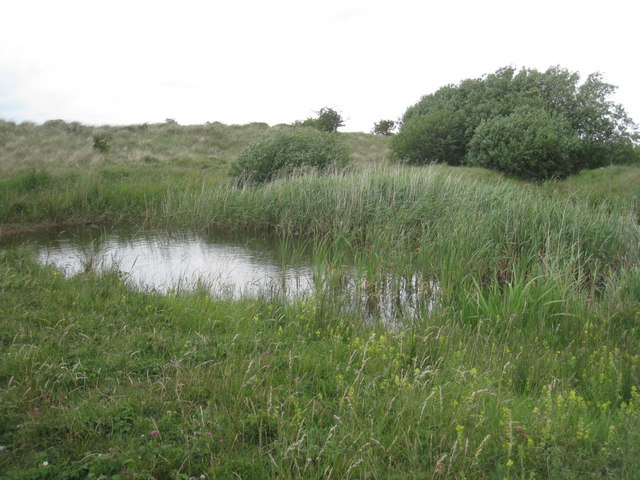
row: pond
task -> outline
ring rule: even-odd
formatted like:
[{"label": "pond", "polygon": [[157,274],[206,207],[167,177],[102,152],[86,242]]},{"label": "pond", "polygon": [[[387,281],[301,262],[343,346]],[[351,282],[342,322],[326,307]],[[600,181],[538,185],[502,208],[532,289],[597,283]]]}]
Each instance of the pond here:
[{"label": "pond", "polygon": [[68,276],[90,271],[118,270],[130,285],[139,289],[164,293],[205,288],[214,298],[238,299],[249,297],[277,298],[292,301],[308,297],[319,297],[342,312],[385,321],[427,314],[432,310],[437,287],[435,282],[425,281],[418,275],[394,275],[380,271],[375,275],[363,272],[343,257],[338,263],[319,260],[318,249],[310,241],[261,235],[234,235],[219,233],[202,234],[189,231],[169,232],[117,227],[107,230],[97,226],[27,237],[28,242],[37,247],[37,258],[40,263],[52,265]]}]

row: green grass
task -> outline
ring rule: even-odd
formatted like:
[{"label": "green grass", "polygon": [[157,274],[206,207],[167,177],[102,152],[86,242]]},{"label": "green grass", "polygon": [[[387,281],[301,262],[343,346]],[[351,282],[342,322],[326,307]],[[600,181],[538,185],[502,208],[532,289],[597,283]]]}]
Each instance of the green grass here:
[{"label": "green grass", "polygon": [[[87,223],[130,223],[155,227],[273,232],[286,238],[306,237],[316,278],[324,281],[314,298],[288,304],[274,297],[237,301],[213,300],[204,290],[161,295],[135,291],[118,272],[87,272],[70,279],[34,261],[34,249],[14,246],[0,251],[0,472],[10,479],[155,478],[239,478],[628,479],[640,477],[640,353],[640,283],[637,167],[611,167],[540,185],[523,183],[481,169],[389,166],[383,157],[387,139],[358,134],[347,137],[361,152],[353,168],[325,176],[307,175],[250,188],[237,189],[226,180],[226,158],[267,126],[225,127],[218,124],[196,127],[163,125],[102,129],[113,136],[113,149],[102,155],[91,150],[91,137],[99,128],[55,124],[41,127],[9,126],[9,153],[0,158],[0,233],[6,239],[16,232]],[[347,267],[362,273],[368,294],[375,295],[385,278],[412,279],[437,297],[431,313],[386,324],[344,307],[339,293]],[[33,129],[33,151],[18,164],[30,141],[14,139],[16,129]],[[86,161],[73,157],[73,135],[83,138]],[[156,161],[142,161],[144,138],[154,143]],[[221,136],[200,147],[193,140],[217,130]],[[209,159],[213,146],[216,141],[223,153]]]},{"label": "green grass", "polygon": [[28,251],[14,251],[1,256],[1,307],[8,321],[2,327],[3,362],[0,371],[3,421],[1,435],[0,466],[9,478],[148,478],[186,478],[203,474],[210,478],[423,478],[532,478],[633,478],[640,473],[638,461],[640,399],[635,386],[640,364],[636,348],[638,312],[633,318],[590,316],[572,319],[565,328],[573,340],[560,347],[549,331],[543,338],[509,318],[488,318],[471,326],[446,314],[433,316],[409,331],[390,331],[330,316],[312,301],[288,305],[266,300],[236,302],[212,301],[206,294],[152,295],[128,290],[115,273],[66,279],[53,269],[35,266]]}]

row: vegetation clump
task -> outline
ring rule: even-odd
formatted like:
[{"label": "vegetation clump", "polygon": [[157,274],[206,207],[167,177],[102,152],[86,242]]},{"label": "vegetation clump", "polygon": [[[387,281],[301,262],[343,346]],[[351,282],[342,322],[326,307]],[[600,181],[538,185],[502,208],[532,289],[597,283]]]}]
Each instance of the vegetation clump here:
[{"label": "vegetation clump", "polygon": [[552,177],[565,177],[576,171],[577,152],[579,148],[579,141],[572,133],[570,125],[564,117],[551,115],[543,109],[524,107],[507,116],[492,118],[481,123],[477,128],[469,144],[467,161],[470,165],[484,167],[501,171],[511,175],[534,180],[542,180]]},{"label": "vegetation clump", "polygon": [[[616,163],[627,163],[634,160],[634,149],[638,139],[636,127],[621,105],[615,104],[609,98],[615,90],[614,86],[603,81],[600,73],[591,74],[581,85],[579,74],[555,66],[544,72],[507,67],[478,79],[467,79],[456,85],[448,85],[425,97],[405,111],[399,133],[392,141],[392,156],[397,160],[413,164],[442,163],[453,165],[484,165],[518,177],[542,179],[557,177],[562,178],[583,168],[594,168]],[[550,133],[559,126],[561,139],[543,140],[544,132]],[[497,140],[510,132],[512,138],[506,143]],[[504,157],[510,147],[512,159],[506,161]],[[487,137],[489,130],[493,130],[491,135],[496,144],[492,144]],[[560,154],[555,160],[550,160],[550,155]],[[552,149],[547,142],[556,143]],[[528,133],[527,124],[534,130]]]},{"label": "vegetation clump", "polygon": [[389,136],[393,134],[396,127],[396,122],[392,120],[381,120],[375,123],[372,132],[373,134],[380,135]]},{"label": "vegetation clump", "polygon": [[93,149],[98,152],[105,153],[109,151],[110,149],[109,137],[105,134],[98,133],[98,134],[93,135]]},{"label": "vegetation clump", "polygon": [[430,163],[446,163],[452,165],[460,165],[464,160],[465,152],[465,129],[460,115],[453,110],[442,109],[423,116],[418,116],[407,119],[403,124],[399,133],[392,139],[391,144],[392,153],[395,157],[410,165],[420,165]]},{"label": "vegetation clump", "polygon": [[297,127],[282,129],[251,144],[243,151],[239,155],[231,168],[231,175],[244,182],[257,183],[264,183],[270,181],[276,177],[288,175],[297,170],[312,169],[323,170],[329,167],[344,167],[350,160],[350,153],[347,146],[339,136],[309,128]]},{"label": "vegetation clump", "polygon": [[314,113],[318,116],[314,118],[312,117],[301,122],[297,122],[293,125],[314,128],[321,131],[330,133],[337,132],[338,128],[344,126],[344,120],[339,112],[329,107],[324,107]]}]

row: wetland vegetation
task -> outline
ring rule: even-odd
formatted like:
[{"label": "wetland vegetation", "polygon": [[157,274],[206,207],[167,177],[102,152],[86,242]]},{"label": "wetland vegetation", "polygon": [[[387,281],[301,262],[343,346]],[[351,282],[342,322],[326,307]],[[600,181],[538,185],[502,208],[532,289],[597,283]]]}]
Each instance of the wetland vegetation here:
[{"label": "wetland vegetation", "polygon": [[[433,165],[418,167],[387,162],[389,137],[338,133],[349,146],[355,161],[349,167],[326,172],[304,172],[257,186],[239,186],[226,177],[231,162],[246,145],[271,129],[264,124],[183,126],[172,124],[123,127],[90,127],[57,121],[38,126],[0,122],[0,312],[0,419],[0,470],[10,479],[157,478],[239,478],[628,479],[640,477],[640,229],[640,167],[636,164],[609,166],[544,183],[526,183],[482,168]],[[90,225],[211,234],[222,231],[251,238],[267,234],[277,239],[280,258],[302,257],[317,283],[312,295],[292,299],[270,292],[239,298],[216,296],[201,286],[163,291],[137,290],[119,268],[95,269],[90,262],[73,277],[38,261],[38,245],[28,234]],[[342,291],[355,269],[366,299],[380,296],[390,281],[392,291],[406,291],[407,285],[432,300],[390,323],[380,308],[364,315]],[[93,148],[98,133],[109,148]]]}]

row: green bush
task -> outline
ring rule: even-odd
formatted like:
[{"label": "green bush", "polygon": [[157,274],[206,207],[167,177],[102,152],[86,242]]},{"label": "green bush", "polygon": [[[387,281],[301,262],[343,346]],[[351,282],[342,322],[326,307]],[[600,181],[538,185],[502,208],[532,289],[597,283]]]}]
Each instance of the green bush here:
[{"label": "green bush", "polygon": [[392,120],[381,120],[375,123],[372,132],[373,134],[380,135],[388,136],[392,135],[394,131],[396,126],[396,122]]},{"label": "green bush", "polygon": [[336,132],[338,128],[344,126],[344,120],[338,111],[328,107],[322,107],[319,111],[315,112],[318,116],[315,118],[310,117],[303,121],[296,121],[292,126],[310,127],[322,131],[330,133]]},{"label": "green bush", "polygon": [[476,130],[469,144],[468,164],[497,170],[507,174],[526,179],[541,180],[566,177],[580,168],[577,155],[580,143],[567,120],[560,115],[553,115],[542,109],[523,106],[510,115],[502,117],[495,117],[481,123]]},{"label": "green bush", "polygon": [[426,115],[413,117],[404,123],[399,133],[392,138],[391,143],[392,156],[395,160],[414,165],[419,165],[433,163],[446,163],[452,165],[458,165],[462,163],[465,153],[466,140],[464,124],[458,113],[450,110],[438,110]]},{"label": "green bush", "polygon": [[100,133],[93,135],[93,149],[101,153],[107,153],[110,149],[110,137],[106,134]]},{"label": "green bush", "polygon": [[332,166],[341,167],[346,165],[351,158],[348,148],[339,135],[319,131],[311,128],[296,127],[280,130],[271,135],[262,138],[249,145],[237,158],[231,167],[230,174],[244,182],[259,183],[267,182],[276,177],[289,174],[296,170],[308,168],[323,169]]},{"label": "green bush", "polygon": [[415,105],[409,107],[403,116],[399,134],[391,146],[394,158],[416,164],[438,162],[453,164],[465,164],[469,162],[470,140],[483,122],[499,122],[523,108],[542,109],[550,115],[564,118],[563,129],[567,124],[581,144],[575,154],[579,161],[558,170],[564,171],[576,168],[594,168],[615,163],[628,163],[633,161],[633,149],[639,138],[636,126],[621,105],[614,103],[611,99],[616,87],[603,81],[602,74],[591,74],[581,83],[579,74],[557,66],[543,72],[533,69],[503,68],[480,78],[466,79],[457,84],[447,85],[428,95],[423,96]]},{"label": "green bush", "polygon": [[331,133],[332,132],[336,132],[339,127],[344,126],[344,120],[340,114],[340,113],[331,108],[325,107],[316,112],[318,116],[317,121],[317,127],[319,130]]}]

